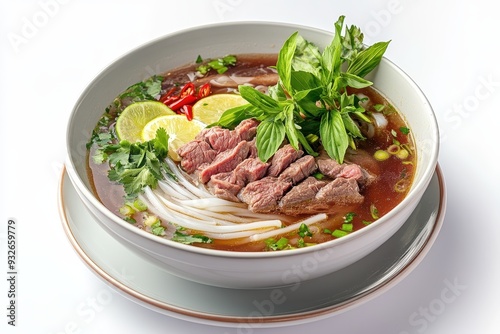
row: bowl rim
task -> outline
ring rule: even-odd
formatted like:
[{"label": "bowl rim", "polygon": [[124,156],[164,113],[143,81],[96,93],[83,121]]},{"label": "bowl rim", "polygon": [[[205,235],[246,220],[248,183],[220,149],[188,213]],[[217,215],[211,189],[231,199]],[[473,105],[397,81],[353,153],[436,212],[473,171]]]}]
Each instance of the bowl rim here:
[{"label": "bowl rim", "polygon": [[155,44],[162,40],[204,29],[217,29],[235,26],[278,26],[298,30],[305,30],[322,34],[334,35],[331,31],[304,25],[283,22],[263,21],[230,21],[219,23],[215,23],[186,28],[160,36],[139,45],[122,54],[98,72],[82,92],[73,107],[67,123],[66,134],[66,159],[65,166],[71,180],[75,185],[80,195],[85,197],[95,207],[110,220],[114,223],[140,237],[161,245],[190,253],[215,257],[243,259],[270,258],[292,256],[317,252],[342,244],[361,237],[365,234],[385,223],[398,213],[399,209],[408,205],[413,199],[413,194],[423,193],[427,187],[437,166],[439,151],[439,130],[436,116],[431,104],[423,92],[413,79],[397,65],[384,56],[382,60],[405,79],[425,104],[429,112],[432,135],[437,139],[433,143],[429,166],[425,168],[418,182],[413,184],[407,196],[395,207],[379,219],[357,231],[337,239],[330,240],[313,246],[288,250],[283,252],[271,252],[255,251],[245,252],[211,249],[187,245],[153,235],[126,222],[102,204],[91,190],[85,185],[75,167],[72,158],[72,150],[70,146],[71,125],[82,102],[95,84],[111,70],[119,60],[142,49]]}]

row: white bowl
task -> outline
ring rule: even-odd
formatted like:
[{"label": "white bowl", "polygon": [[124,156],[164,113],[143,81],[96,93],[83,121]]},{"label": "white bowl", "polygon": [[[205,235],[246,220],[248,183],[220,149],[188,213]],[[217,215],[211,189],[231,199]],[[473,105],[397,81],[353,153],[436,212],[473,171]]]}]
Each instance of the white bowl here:
[{"label": "white bowl", "polygon": [[165,36],[137,48],[115,61],[95,78],[83,93],[72,111],[67,130],[67,170],[70,178],[85,205],[105,230],[126,246],[141,255],[147,260],[159,262],[167,271],[190,280],[210,285],[233,288],[260,288],[295,284],[336,271],[364,257],[382,244],[398,230],[416,207],[429,183],[437,165],[439,142],[438,126],[431,106],[419,88],[404,72],[384,57],[379,67],[367,77],[374,82],[374,86],[387,97],[404,116],[410,125],[416,144],[418,161],[413,185],[406,198],[390,212],[370,225],[345,237],[309,247],[279,252],[235,252],[205,249],[178,243],[158,237],[130,225],[107,209],[93,194],[86,172],[86,145],[93,129],[111,100],[127,87],[152,75],[183,65],[201,54],[205,58],[213,58],[231,54],[254,53],[277,53],[285,40],[295,31],[320,47],[327,45],[331,40],[333,33],[308,27],[278,23],[254,22],[216,24],[190,29]]}]

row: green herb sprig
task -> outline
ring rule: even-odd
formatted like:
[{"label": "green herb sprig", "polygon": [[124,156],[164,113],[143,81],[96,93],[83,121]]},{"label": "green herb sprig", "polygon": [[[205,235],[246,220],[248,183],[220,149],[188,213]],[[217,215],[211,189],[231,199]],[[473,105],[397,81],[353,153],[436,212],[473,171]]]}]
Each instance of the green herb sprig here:
[{"label": "green herb sprig", "polygon": [[159,180],[163,179],[163,173],[173,175],[165,161],[168,153],[168,135],[164,128],[159,128],[156,132],[156,137],[150,141],[133,143],[123,140],[118,143],[114,143],[110,140],[105,143],[101,141],[93,156],[94,161],[99,164],[104,162],[109,161],[110,168],[108,172],[108,178],[112,181],[117,181],[123,185],[127,199],[134,199],[147,185],[155,189]]},{"label": "green herb sprig", "polygon": [[149,100],[156,100],[156,97],[160,94],[161,90],[161,85],[164,79],[163,76],[154,75],[146,80],[136,83],[129,87],[123,92],[118,96],[117,96],[113,102],[116,107],[121,108],[122,106],[122,100],[127,99],[129,100],[129,103],[134,102]]},{"label": "green herb sprig", "polygon": [[279,77],[278,85],[270,87],[268,95],[248,86],[239,86],[239,92],[250,104],[227,110],[215,125],[232,127],[246,118],[255,118],[261,121],[257,129],[256,143],[259,157],[262,161],[267,161],[277,150],[286,138],[294,148],[299,149],[299,144],[308,154],[317,155],[307,139],[310,134],[318,136],[323,147],[331,158],[342,164],[348,147],[356,148],[356,141],[364,138],[356,121],[370,122],[356,95],[347,93],[346,87],[363,88],[373,84],[363,77],[373,70],[380,62],[390,42],[379,42],[365,48],[363,44],[363,34],[357,26],[346,28],[343,36],[344,16],[340,16],[335,25],[335,34],[333,40],[322,52],[312,43],[306,40],[296,32],[287,39],[279,53],[276,67]]},{"label": "green herb sprig", "polygon": [[208,61],[207,63],[203,64],[203,60],[201,56],[197,56],[196,63],[201,64],[196,69],[200,74],[204,75],[213,70],[217,71],[218,74],[222,74],[226,72],[230,66],[234,66],[236,63],[236,56],[232,55],[228,55],[224,57]]}]

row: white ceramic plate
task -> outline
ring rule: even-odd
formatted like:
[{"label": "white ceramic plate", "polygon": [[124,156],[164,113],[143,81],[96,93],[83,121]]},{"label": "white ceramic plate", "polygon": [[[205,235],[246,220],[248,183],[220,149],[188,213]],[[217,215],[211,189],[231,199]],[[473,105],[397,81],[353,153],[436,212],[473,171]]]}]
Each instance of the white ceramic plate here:
[{"label": "white ceramic plate", "polygon": [[446,193],[443,177],[439,165],[421,201],[404,225],[390,239],[368,256],[348,267],[329,275],[290,286],[270,289],[228,289],[204,285],[179,278],[168,273],[155,264],[145,260],[130,251],[104,231],[89,213],[78,196],[65,170],[62,175],[60,183],[59,207],[63,226],[72,245],[83,261],[100,277],[118,291],[139,304],[166,315],[199,323],[225,326],[274,327],[306,322],[330,316],[359,305],[389,289],[415,268],[425,256],[435,240],[442,226],[446,204]]}]

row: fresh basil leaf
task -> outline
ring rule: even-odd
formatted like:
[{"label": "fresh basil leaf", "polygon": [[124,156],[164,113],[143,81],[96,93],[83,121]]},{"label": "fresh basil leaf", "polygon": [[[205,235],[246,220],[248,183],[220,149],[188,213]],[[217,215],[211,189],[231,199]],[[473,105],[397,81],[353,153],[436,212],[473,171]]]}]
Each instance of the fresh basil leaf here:
[{"label": "fresh basil leaf", "polygon": [[342,73],[341,75],[345,82],[346,86],[347,86],[358,89],[367,87],[372,85],[373,83],[370,81],[358,76],[351,73]]},{"label": "fresh basil leaf", "polygon": [[281,85],[281,84],[278,83],[278,84],[269,87],[268,90],[268,95],[272,98],[277,101],[286,101],[288,98],[287,94],[286,94]]},{"label": "fresh basil leaf", "polygon": [[301,109],[306,116],[311,117],[316,117],[320,115],[325,109],[321,107],[318,107],[317,103],[320,99],[323,89],[322,87],[318,87],[310,89],[299,91],[293,97],[294,100]]},{"label": "fresh basil leaf", "polygon": [[321,64],[323,68],[322,74],[322,80],[324,84],[331,82],[334,78],[338,76],[342,62],[341,56],[342,52],[342,47],[341,34],[344,20],[344,16],[340,16],[335,25],[335,35],[332,41],[324,50],[322,56],[322,60]]},{"label": "fresh basil leaf", "polygon": [[336,160],[339,163],[343,163],[344,156],[348,146],[349,146],[349,138],[347,133],[340,113],[336,110],[331,110],[323,114],[320,125],[320,134],[323,146],[329,156]]},{"label": "fresh basil leaf", "polygon": [[342,113],[341,115],[345,128],[350,135],[357,138],[365,138],[362,134],[360,129],[354,120],[350,117],[348,113]]},{"label": "fresh basil leaf", "polygon": [[296,41],[296,47],[294,56],[292,60],[292,69],[295,71],[301,71],[310,73],[317,77],[321,76],[320,75],[321,55],[319,48],[312,43],[306,40],[301,36],[297,34]]},{"label": "fresh basil leaf", "polygon": [[294,57],[296,47],[298,32],[295,32],[287,39],[282,47],[279,52],[276,66],[280,80],[285,90],[292,92],[291,82],[292,60]]},{"label": "fresh basil leaf", "polygon": [[297,133],[298,131],[295,125],[294,118],[294,106],[293,104],[289,104],[284,108],[283,112],[286,116],[285,121],[285,128],[286,136],[291,146],[297,150],[299,149],[299,146]]},{"label": "fresh basil leaf", "polygon": [[303,148],[309,155],[316,156],[318,155],[318,153],[314,151],[314,149],[310,146],[309,142],[302,132],[301,131],[297,131],[296,135],[297,133],[298,140],[302,146]]},{"label": "fresh basil leaf", "polygon": [[351,27],[346,30],[342,42],[343,49],[342,54],[342,59],[343,59],[349,62],[353,60],[356,56],[364,47],[363,43],[364,35],[358,27],[351,25]]},{"label": "fresh basil leaf", "polygon": [[355,75],[361,77],[363,77],[373,70],[380,62],[390,42],[379,42],[374,44],[360,52],[356,57],[349,65],[347,69],[347,72]]},{"label": "fresh basil leaf", "polygon": [[227,128],[233,128],[242,121],[248,118],[253,117],[257,114],[258,109],[250,104],[246,104],[241,106],[236,107],[226,110],[221,116],[218,121],[209,125],[209,127],[215,126],[219,126]]},{"label": "fresh basil leaf", "polygon": [[309,72],[301,71],[291,71],[291,84],[292,90],[290,93],[294,94],[295,92],[304,90],[308,90],[312,87],[317,87],[321,86],[320,80],[313,74]]},{"label": "fresh basil leaf", "polygon": [[266,120],[261,122],[257,128],[256,144],[258,151],[258,156],[261,161],[265,162],[271,157],[272,157],[281,145],[285,137],[285,125],[281,122],[276,122],[272,120]]},{"label": "fresh basil leaf", "polygon": [[278,113],[282,110],[278,102],[272,98],[265,94],[252,87],[240,85],[239,89],[241,96],[251,104],[267,113]]}]

